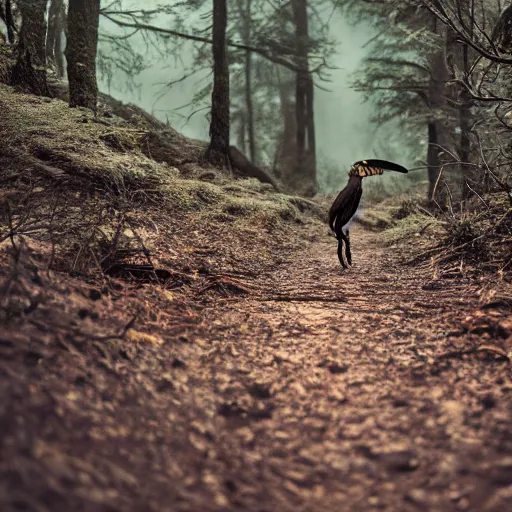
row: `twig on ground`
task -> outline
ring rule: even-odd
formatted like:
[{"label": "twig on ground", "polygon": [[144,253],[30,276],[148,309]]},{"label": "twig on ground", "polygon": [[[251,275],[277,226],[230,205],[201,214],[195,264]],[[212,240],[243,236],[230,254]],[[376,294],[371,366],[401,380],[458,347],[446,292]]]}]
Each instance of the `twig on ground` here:
[{"label": "twig on ground", "polygon": [[118,334],[103,336],[98,336],[92,337],[93,340],[98,341],[106,341],[114,339],[124,339],[129,329],[132,328],[136,320],[138,315],[134,315],[124,327],[120,333]]},{"label": "twig on ground", "polygon": [[265,301],[274,302],[272,301],[281,302],[309,302],[307,301],[316,302],[334,302],[332,303],[341,302],[348,302],[348,299],[345,297],[326,297],[306,295],[304,296],[282,296],[264,297],[252,299],[261,302],[267,302]]}]

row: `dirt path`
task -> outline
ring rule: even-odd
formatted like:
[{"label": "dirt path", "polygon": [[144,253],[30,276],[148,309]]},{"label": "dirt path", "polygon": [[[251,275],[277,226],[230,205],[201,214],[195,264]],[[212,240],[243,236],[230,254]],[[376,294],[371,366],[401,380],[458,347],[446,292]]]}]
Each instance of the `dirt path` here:
[{"label": "dirt path", "polygon": [[375,235],[360,232],[356,242],[356,266],[349,272],[342,272],[336,264],[332,239],[313,237],[306,250],[265,280],[260,298],[233,303],[208,313],[224,327],[211,330],[212,339],[224,337],[209,358],[208,375],[224,401],[230,451],[236,455],[236,473],[259,497],[249,508],[262,504],[257,510],[450,510],[511,510],[512,491],[501,491],[510,501],[492,496],[495,484],[512,485],[511,383],[504,381],[500,365],[476,360],[436,362],[435,357],[444,347],[446,336],[461,330],[457,323],[476,305],[476,286],[430,281],[425,274],[398,266],[386,252],[375,248]]},{"label": "dirt path", "polygon": [[[512,510],[512,387],[507,363],[479,357],[436,358],[461,336],[460,321],[477,306],[477,285],[453,280],[432,280],[425,272],[398,265],[390,252],[376,247],[374,234],[354,232],[354,268],[345,273],[338,267],[332,237],[305,232],[304,251],[293,256],[272,273],[251,281],[249,295],[215,302],[201,312],[201,324],[173,343],[115,357],[102,355],[102,368],[77,356],[55,356],[32,370],[28,385],[18,381],[13,391],[0,390],[5,397],[0,433],[4,436],[0,502],[2,510],[67,511],[228,511],[275,512],[414,511],[419,510],[493,512]],[[62,368],[74,360],[75,374]]]}]

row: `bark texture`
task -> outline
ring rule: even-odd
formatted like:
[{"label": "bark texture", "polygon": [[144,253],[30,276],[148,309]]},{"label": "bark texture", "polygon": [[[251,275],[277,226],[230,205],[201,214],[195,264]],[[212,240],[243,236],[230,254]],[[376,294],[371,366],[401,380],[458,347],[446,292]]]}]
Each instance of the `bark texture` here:
[{"label": "bark texture", "polygon": [[314,122],[313,99],[313,81],[309,71],[308,58],[308,47],[309,35],[307,5],[306,0],[292,0],[293,17],[295,24],[295,29],[297,60],[300,70],[296,75],[296,100],[295,105],[296,111],[297,147],[296,188],[306,195],[314,195],[317,189],[316,176],[316,148]]},{"label": "bark texture", "polygon": [[[252,77],[252,52],[247,50],[245,54],[245,99],[247,114],[246,120],[247,124],[247,131],[249,151],[250,158],[252,162],[256,163],[257,158],[256,151],[255,132],[254,127],[254,118]],[[244,44],[249,45],[251,42],[252,0],[245,0],[245,9],[243,14],[244,22],[244,29],[243,34]]]},{"label": "bark texture", "polygon": [[67,23],[67,39],[66,54],[70,99],[70,107],[86,107],[96,112],[98,92],[96,74],[96,63],[100,4],[100,0],[70,0],[69,5]]},{"label": "bark texture", "polygon": [[431,74],[429,82],[428,97],[430,112],[428,127],[428,147],[427,158],[429,185],[428,196],[428,200],[443,206],[444,202],[443,195],[444,195],[443,188],[440,183],[436,187],[441,169],[441,147],[445,144],[444,127],[442,120],[444,109],[446,102],[446,84],[449,77],[446,65],[446,39],[447,35],[445,27],[439,27],[434,19],[434,32],[438,33],[441,37],[443,42],[441,47],[433,56],[431,62]]},{"label": "bark texture", "polygon": [[296,114],[294,94],[294,80],[289,70],[281,70],[277,69],[277,76],[279,89],[281,112],[283,123],[283,132],[277,149],[275,169],[276,176],[288,187],[293,186],[295,172],[297,165],[297,141]]},{"label": "bark texture", "polygon": [[229,166],[230,115],[229,110],[230,106],[229,91],[229,71],[226,47],[227,5],[226,0],[213,0],[213,42],[212,46],[214,78],[212,97],[211,119],[210,126],[210,142],[204,158],[215,166]]},{"label": "bark texture", "polygon": [[11,0],[5,0],[4,5],[2,11],[2,7],[0,4],[0,9],[1,17],[5,24],[6,28],[7,35],[7,39],[10,44],[14,44],[15,40],[15,25],[12,10],[12,4]]},{"label": "bark texture", "polygon": [[438,143],[437,132],[437,123],[431,120],[428,124],[428,144],[427,155],[428,177],[429,183],[428,198],[431,202],[434,198],[435,188],[440,169],[440,163]]},{"label": "bark texture", "polygon": [[62,37],[64,29],[65,19],[65,8],[63,0],[51,0],[48,15],[48,27],[46,39],[46,56],[48,63],[54,65],[57,77],[61,80],[64,76],[64,58],[62,48]]},{"label": "bark texture", "polygon": [[17,61],[12,71],[10,83],[13,85],[18,86],[34,94],[48,96],[49,92],[47,84],[46,71],[46,60],[45,43],[46,27],[45,16],[47,0],[22,0],[17,3],[22,19],[18,48]]}]

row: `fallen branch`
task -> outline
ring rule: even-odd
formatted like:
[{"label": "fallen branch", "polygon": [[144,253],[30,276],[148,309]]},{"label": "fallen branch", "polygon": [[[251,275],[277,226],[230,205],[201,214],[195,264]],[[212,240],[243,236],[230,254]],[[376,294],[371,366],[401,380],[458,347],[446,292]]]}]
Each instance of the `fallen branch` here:
[{"label": "fallen branch", "polygon": [[279,296],[258,298],[252,299],[257,301],[264,302],[315,302],[343,303],[349,302],[346,297],[334,298],[336,297],[330,297],[312,296],[306,295],[304,296]]},{"label": "fallen branch", "polygon": [[125,338],[128,331],[128,330],[132,328],[137,318],[137,315],[134,315],[129,321],[123,328],[121,332],[118,334],[109,335],[105,336],[96,336],[92,337],[93,340],[98,341],[107,341],[115,339],[123,339]]},{"label": "fallen branch", "polygon": [[439,263],[443,261],[447,258],[451,257],[458,253],[460,250],[465,248],[469,245],[479,240],[487,238],[490,235],[504,222],[508,215],[512,213],[512,208],[510,208],[497,223],[493,225],[491,229],[487,230],[485,233],[449,250],[447,254],[434,261],[434,263]]},{"label": "fallen branch", "polygon": [[279,188],[275,180],[265,171],[254,164],[240,151],[234,146],[229,146],[229,156],[232,167],[237,170],[245,176],[254,177],[262,182],[271,184],[277,192]]}]

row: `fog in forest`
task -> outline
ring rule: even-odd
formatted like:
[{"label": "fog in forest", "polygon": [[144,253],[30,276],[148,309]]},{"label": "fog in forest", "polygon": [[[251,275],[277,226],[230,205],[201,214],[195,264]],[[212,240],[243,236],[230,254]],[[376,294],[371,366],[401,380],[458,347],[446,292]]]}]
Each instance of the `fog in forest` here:
[{"label": "fog in forest", "polygon": [[176,512],[315,512],[512,511],[512,3],[499,0],[184,0],[0,0],[0,512]]},{"label": "fog in forest", "polygon": [[[337,41],[337,51],[330,59],[329,81],[314,80],[320,87],[315,88],[315,120],[320,176],[326,164],[332,167],[336,166],[342,170],[340,181],[345,181],[345,170],[356,160],[377,156],[374,145],[376,137],[375,128],[371,122],[371,104],[363,102],[362,94],[351,87],[354,72],[358,70],[368,51],[365,45],[376,34],[370,25],[354,25],[345,20],[340,13],[334,12],[329,23],[331,36]],[[177,59],[171,55],[157,56],[155,50],[151,45],[147,46],[141,37],[134,36],[131,43],[138,41],[139,48],[143,49],[150,65],[134,79],[138,85],[137,90],[129,90],[123,86],[124,77],[115,76],[111,82],[110,93],[124,102],[133,102],[164,121],[188,137],[207,140],[209,125],[209,105],[191,103],[196,92],[211,80],[211,70],[201,70],[193,75],[168,87],[167,84],[180,80],[192,65],[193,53],[192,43],[185,41]],[[120,30],[102,18],[102,28],[115,33]],[[154,24],[164,28],[170,25],[160,16]],[[104,76],[100,87],[108,93],[107,81]],[[187,33],[194,33],[192,27]]]}]

